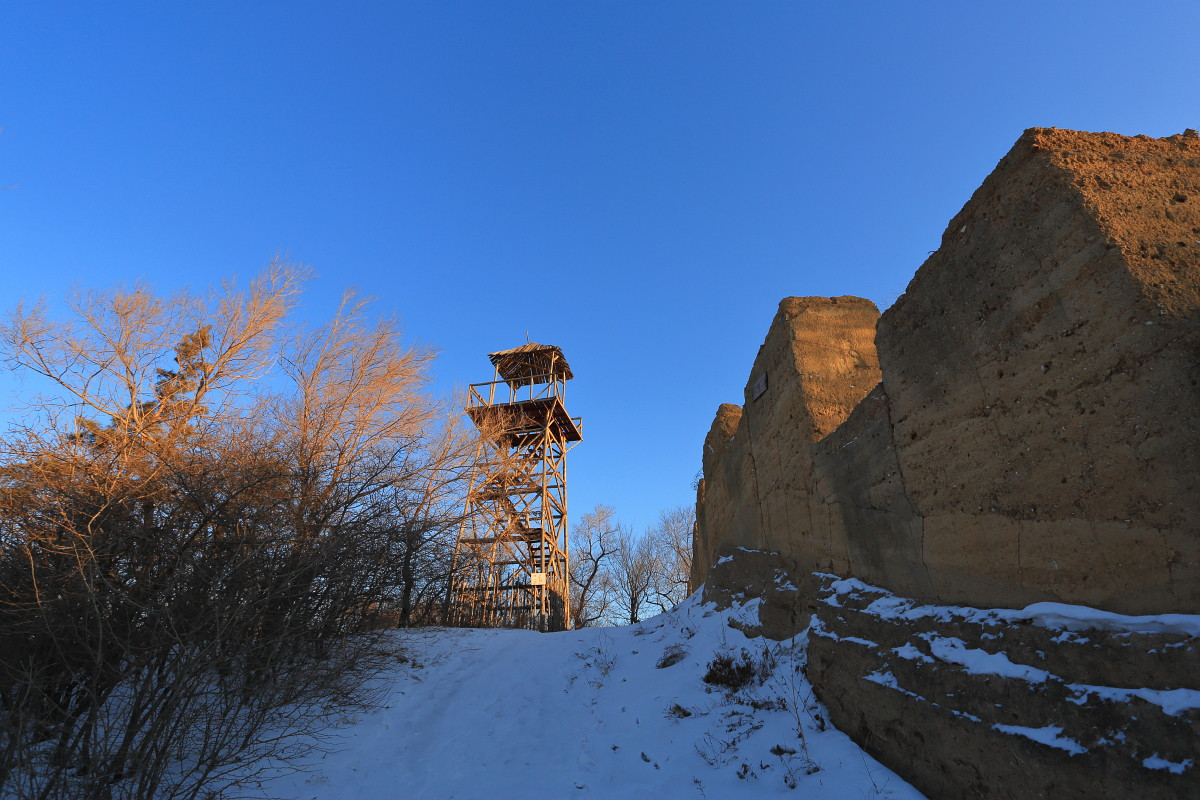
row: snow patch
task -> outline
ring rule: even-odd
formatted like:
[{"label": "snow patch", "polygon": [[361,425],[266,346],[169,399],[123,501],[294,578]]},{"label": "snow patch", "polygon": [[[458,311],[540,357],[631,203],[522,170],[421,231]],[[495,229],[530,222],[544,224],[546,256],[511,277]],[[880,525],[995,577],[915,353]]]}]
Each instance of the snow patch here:
[{"label": "snow patch", "polygon": [[1192,759],[1186,759],[1181,762],[1173,762],[1160,757],[1156,754],[1147,758],[1142,761],[1142,765],[1148,769],[1167,770],[1175,774],[1181,774],[1186,770],[1191,768],[1193,764]]},{"label": "snow patch", "polygon": [[990,653],[981,649],[968,647],[962,640],[951,637],[943,637],[931,634],[923,634],[920,636],[928,642],[933,656],[946,662],[960,665],[970,674],[996,675],[1001,677],[1021,679],[1031,683],[1043,683],[1052,676],[1047,671],[1025,665],[1015,664],[1004,653]]},{"label": "snow patch", "polygon": [[1147,688],[1136,688],[1130,689],[1082,684],[1068,684],[1068,687],[1077,693],[1072,701],[1081,704],[1091,696],[1114,702],[1126,702],[1135,697],[1158,706],[1168,715],[1176,717],[1189,710],[1200,709],[1200,691],[1188,689],[1158,690]]},{"label": "snow patch", "polygon": [[876,672],[863,676],[863,679],[891,689],[899,690],[909,694],[911,693],[901,689],[898,682],[895,677],[891,672],[884,670],[877,670]]},{"label": "snow patch", "polygon": [[894,648],[891,652],[903,659],[925,663],[934,663],[934,659],[924,653],[919,649],[910,643],[907,643],[900,647]]},{"label": "snow patch", "polygon": [[1062,736],[1063,728],[1056,726],[1047,726],[1036,728],[1012,725],[995,724],[991,727],[998,731],[1009,734],[1023,736],[1039,743],[1064,750],[1072,755],[1077,755],[1089,752],[1075,740]]}]

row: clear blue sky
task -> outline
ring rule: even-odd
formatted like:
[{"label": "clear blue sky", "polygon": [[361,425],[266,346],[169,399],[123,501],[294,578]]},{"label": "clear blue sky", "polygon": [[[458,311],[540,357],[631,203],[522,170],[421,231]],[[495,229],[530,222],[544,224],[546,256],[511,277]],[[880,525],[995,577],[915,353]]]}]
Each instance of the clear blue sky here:
[{"label": "clear blue sky", "polygon": [[315,268],[305,313],[322,318],[348,285],[378,298],[380,311],[399,314],[411,336],[441,348],[436,377],[442,389],[491,378],[485,353],[533,340],[562,346],[575,371],[568,410],[585,419],[586,440],[570,455],[572,512],[607,502],[638,529],[653,521],[659,509],[690,502],[704,435],[719,402],[740,402],[744,382],[780,297],[857,294],[886,307],[900,294],[949,221],[1025,127],[1049,126],[1163,136],[1200,126],[1200,2],[761,3],[745,2],[31,3],[7,1],[0,11],[0,187],[0,239],[0,305],[142,278],[165,290],[253,274],[278,251]]}]

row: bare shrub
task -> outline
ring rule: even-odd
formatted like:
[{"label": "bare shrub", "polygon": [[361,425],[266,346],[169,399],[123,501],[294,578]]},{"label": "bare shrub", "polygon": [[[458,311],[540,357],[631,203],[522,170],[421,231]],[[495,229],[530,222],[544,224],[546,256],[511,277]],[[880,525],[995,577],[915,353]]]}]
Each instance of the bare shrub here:
[{"label": "bare shrub", "polygon": [[776,664],[775,658],[768,648],[764,648],[762,655],[757,658],[743,648],[737,656],[728,651],[718,652],[708,664],[703,680],[707,684],[723,689],[729,693],[736,693],[747,687],[762,685],[772,673]]},{"label": "bare shrub", "polygon": [[681,719],[693,716],[693,712],[685,707],[676,702],[669,707],[666,713],[667,717],[677,719]]},{"label": "bare shrub", "polygon": [[736,692],[749,685],[755,678],[757,671],[754,663],[746,651],[742,650],[740,656],[735,656],[730,653],[719,653],[707,664],[707,670],[702,680],[709,685],[724,689],[728,692]]},{"label": "bare shrub", "polygon": [[661,669],[675,665],[686,658],[689,652],[686,646],[679,644],[672,644],[665,648],[663,655],[656,663],[656,668]]},{"label": "bare shrub", "polygon": [[432,352],[405,346],[393,320],[370,321],[364,303],[349,296],[328,326],[292,332],[285,326],[305,273],[276,262],[243,293],[227,286],[207,296],[157,297],[146,287],[76,296],[65,319],[52,319],[44,307],[16,310],[0,328],[0,341],[10,363],[49,386],[34,415],[0,442],[0,792],[19,798],[216,798],[250,777],[267,756],[283,762],[302,753],[328,718],[371,703],[368,680],[388,656],[389,639],[371,631],[390,612],[407,624],[440,592],[416,579],[441,533],[455,527],[451,498],[471,449],[423,390]]}]

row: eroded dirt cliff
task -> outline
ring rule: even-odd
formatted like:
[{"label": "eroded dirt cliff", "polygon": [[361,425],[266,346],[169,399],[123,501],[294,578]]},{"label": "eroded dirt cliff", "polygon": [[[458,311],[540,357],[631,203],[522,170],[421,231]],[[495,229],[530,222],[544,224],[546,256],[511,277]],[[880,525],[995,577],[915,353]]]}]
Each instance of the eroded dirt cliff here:
[{"label": "eroded dirt cliff", "polygon": [[946,229],[941,246],[919,270],[903,296],[877,320],[874,305],[856,298],[789,298],[783,301],[750,373],[743,407],[723,405],[705,443],[703,480],[699,490],[693,585],[699,585],[717,556],[738,546],[783,551],[803,569],[854,576],[914,599],[995,607],[1020,607],[1043,599],[1085,604],[1125,613],[1200,612],[1200,139],[1194,132],[1160,139],[1033,128],[1024,134]]},{"label": "eroded dirt cliff", "polygon": [[879,311],[871,301],[853,297],[821,298],[788,298],[782,300],[767,337],[757,355],[745,391],[745,406],[722,405],[704,444],[703,479],[698,491],[698,531],[695,541],[692,579],[693,587],[703,582],[719,548],[742,547],[794,552],[813,568],[830,568],[827,512],[813,493],[814,443],[830,435],[881,378],[873,340]]}]

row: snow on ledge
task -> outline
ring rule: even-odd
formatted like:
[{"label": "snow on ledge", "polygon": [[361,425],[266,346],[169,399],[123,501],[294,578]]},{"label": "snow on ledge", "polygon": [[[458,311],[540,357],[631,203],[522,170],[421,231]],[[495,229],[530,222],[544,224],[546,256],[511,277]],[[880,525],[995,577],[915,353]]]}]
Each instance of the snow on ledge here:
[{"label": "snow on ledge", "polygon": [[1125,615],[1085,606],[1053,602],[1038,602],[1021,609],[986,609],[964,606],[921,604],[914,600],[898,596],[880,587],[873,586],[855,578],[842,578],[826,573],[814,573],[817,577],[834,579],[828,588],[835,594],[824,600],[829,606],[840,606],[835,595],[853,595],[863,592],[882,595],[866,606],[865,612],[881,618],[913,620],[930,617],[944,621],[959,618],[981,623],[994,622],[1027,622],[1041,627],[1069,631],[1103,631],[1123,633],[1175,634],[1200,638],[1200,615],[1169,613],[1137,616]]},{"label": "snow on ledge", "polygon": [[1020,611],[1006,612],[1009,618],[1015,620],[1026,620],[1041,627],[1063,629],[1072,631],[1095,630],[1129,633],[1169,633],[1195,637],[1200,635],[1200,615],[1172,614],[1129,616],[1083,606],[1051,602],[1040,602],[1029,605]]},{"label": "snow on ledge", "polygon": [[1061,735],[1064,730],[1060,727],[1051,725],[1038,728],[1000,724],[994,724],[991,728],[1004,733],[1022,736],[1042,744],[1064,750],[1072,755],[1079,755],[1089,751],[1074,740]]}]

